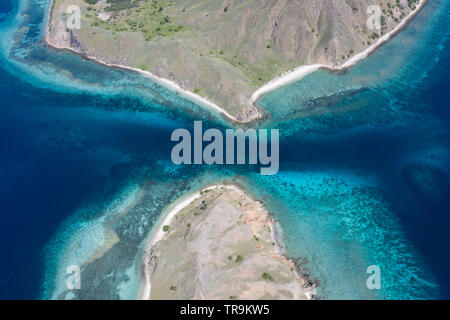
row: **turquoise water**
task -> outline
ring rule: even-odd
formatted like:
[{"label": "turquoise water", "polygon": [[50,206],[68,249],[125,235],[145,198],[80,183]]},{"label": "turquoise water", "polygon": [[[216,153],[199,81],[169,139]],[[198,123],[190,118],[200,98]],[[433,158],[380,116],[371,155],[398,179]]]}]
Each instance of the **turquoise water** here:
[{"label": "turquoise water", "polygon": [[[177,127],[192,129],[193,120],[205,118],[204,127],[230,127],[221,117],[132,72],[104,67],[73,54],[46,48],[42,42],[44,17],[49,1],[24,1],[1,9],[7,14],[1,20],[0,92],[4,102],[1,107],[0,146],[1,154],[0,203],[3,208],[1,250],[6,254],[0,265],[0,298],[53,298],[64,290],[66,266],[82,264],[82,290],[74,293],[73,298],[134,298],[138,287],[136,271],[140,249],[164,207],[185,193],[218,181],[230,181],[242,185],[264,202],[280,225],[287,254],[298,262],[303,273],[319,282],[318,293],[321,298],[385,299],[450,298],[450,258],[446,254],[450,243],[447,193],[450,189],[448,85],[449,81],[448,26],[449,2],[431,1],[406,29],[364,61],[340,75],[320,70],[297,82],[262,97],[258,103],[269,117],[258,126],[280,128],[280,173],[274,176],[261,176],[255,166],[173,166],[170,160],[170,133]],[[382,273],[382,290],[368,290],[366,268],[371,265],[379,265]],[[110,229],[121,239],[100,258],[87,264],[87,260],[110,243]]]}]

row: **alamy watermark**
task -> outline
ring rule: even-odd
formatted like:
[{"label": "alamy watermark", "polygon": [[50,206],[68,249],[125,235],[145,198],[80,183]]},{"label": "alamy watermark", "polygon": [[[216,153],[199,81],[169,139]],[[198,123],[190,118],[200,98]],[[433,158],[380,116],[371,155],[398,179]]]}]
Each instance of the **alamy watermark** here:
[{"label": "alamy watermark", "polygon": [[66,27],[73,30],[73,29],[77,30],[81,29],[81,11],[79,6],[75,5],[71,5],[66,8],[66,13],[69,14],[69,15],[66,21]]},{"label": "alamy watermark", "polygon": [[381,28],[381,9],[379,6],[375,5],[371,5],[367,8],[366,12],[369,16],[367,20],[367,28],[370,30],[375,30],[373,29],[380,30]]},{"label": "alamy watermark", "polygon": [[66,268],[66,275],[68,275],[66,281],[66,286],[68,290],[80,290],[81,288],[81,274],[80,267],[77,265],[72,265]]},{"label": "alamy watermark", "polygon": [[381,288],[381,270],[379,266],[377,265],[372,265],[367,268],[366,273],[371,275],[367,278],[366,284],[368,289],[371,290],[375,290],[373,289],[380,290]]},{"label": "alamy watermark", "polygon": [[[268,129],[259,129],[258,132],[254,129],[227,129],[225,133],[225,140],[221,131],[217,129],[207,129],[204,133],[202,127],[202,121],[194,121],[194,136],[192,140],[191,133],[186,129],[177,129],[172,132],[171,141],[178,142],[173,148],[171,154],[171,158],[173,163],[178,165],[183,164],[216,164],[220,165],[225,164],[229,165],[238,164],[249,164],[254,165],[259,164],[267,167],[261,167],[260,170],[261,175],[273,175],[277,173],[279,169],[279,129],[270,129],[270,140],[268,136]],[[268,147],[270,141],[270,155]],[[209,142],[204,146],[203,142]]]}]

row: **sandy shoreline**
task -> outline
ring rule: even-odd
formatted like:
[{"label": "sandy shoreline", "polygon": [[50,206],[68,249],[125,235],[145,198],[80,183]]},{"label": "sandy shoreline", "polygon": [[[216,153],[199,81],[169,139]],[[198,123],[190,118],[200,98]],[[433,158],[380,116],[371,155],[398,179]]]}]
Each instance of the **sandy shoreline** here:
[{"label": "sandy shoreline", "polygon": [[[346,70],[367,57],[379,47],[407,25],[407,24],[420,10],[428,0],[420,0],[414,11],[413,11],[406,17],[392,30],[378,39],[378,41],[363,51],[355,55],[337,67],[321,64],[303,65],[286,72],[282,75],[273,79],[258,89],[253,93],[249,102],[258,112],[252,117],[243,121],[230,114],[218,105],[195,93],[182,88],[176,82],[157,76],[151,72],[132,67],[116,64],[111,64],[91,56],[82,56],[85,58],[109,67],[114,67],[133,71],[151,79],[160,84],[178,93],[182,96],[205,107],[215,111],[223,115],[230,120],[237,123],[249,123],[261,118],[263,115],[256,106],[256,102],[262,95],[296,81],[321,68],[332,71],[341,71]],[[67,47],[59,47],[50,41],[48,37],[51,18],[51,11],[54,0],[51,0],[47,13],[46,30],[44,38],[45,43],[54,49],[67,50],[79,54],[79,52]]]},{"label": "sandy shoreline", "polygon": [[289,71],[265,84],[252,94],[251,101],[254,104],[262,95],[274,90],[301,79],[311,73],[321,68],[333,71],[343,71],[353,66],[357,63],[366,58],[379,47],[387,41],[394,35],[407,25],[407,24],[420,10],[427,1],[428,0],[420,0],[415,10],[413,11],[406,17],[392,30],[378,39],[378,41],[363,51],[355,55],[337,67],[320,64],[306,65],[300,66],[290,71]]},{"label": "sandy shoreline", "polygon": [[[184,208],[200,197],[202,192],[219,188],[223,188],[235,191],[239,193],[243,193],[247,196],[253,199],[248,193],[236,185],[224,184],[217,184],[202,189],[186,197],[177,200],[173,203],[162,213],[163,217],[161,221],[157,224],[153,234],[151,234],[150,239],[147,243],[142,257],[143,261],[141,264],[141,287],[138,293],[137,299],[144,300],[149,300],[151,291],[151,282],[149,272],[149,257],[151,253],[151,249],[156,243],[162,239],[165,233],[163,230],[163,226],[170,225],[174,217]],[[275,249],[277,254],[283,255],[283,248],[280,242],[279,235],[274,221],[270,219],[269,224],[274,244],[275,242]],[[294,272],[299,276],[297,271]]]}]

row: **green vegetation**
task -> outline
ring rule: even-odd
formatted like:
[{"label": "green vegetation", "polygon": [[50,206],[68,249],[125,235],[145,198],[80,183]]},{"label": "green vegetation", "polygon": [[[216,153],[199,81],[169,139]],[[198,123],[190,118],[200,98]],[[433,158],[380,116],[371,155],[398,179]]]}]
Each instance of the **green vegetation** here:
[{"label": "green vegetation", "polygon": [[[139,1],[133,0],[107,0],[106,2],[110,5],[104,9],[107,11],[115,12],[127,9],[133,8],[139,6]],[[84,0],[90,4],[94,4],[98,1],[90,0]]]},{"label": "green vegetation", "polygon": [[168,232],[170,228],[170,226],[168,225],[164,225],[162,229],[164,233],[165,232]]},{"label": "green vegetation", "polygon": [[[100,26],[107,30],[109,30],[114,34],[120,32],[140,32],[146,41],[150,41],[156,37],[170,37],[186,29],[182,24],[175,24],[175,18],[164,12],[166,8],[173,5],[173,1],[153,0],[147,0],[143,1],[135,0],[107,0],[108,5],[104,10],[112,15],[107,22],[102,21],[96,17],[90,17],[91,26]],[[84,0],[91,4],[95,4],[98,0]]]},{"label": "green vegetation", "polygon": [[269,274],[265,272],[262,274],[262,278],[266,280],[273,281],[273,277]]},{"label": "green vegetation", "polygon": [[346,0],[346,4],[354,11],[357,12],[358,10],[358,8],[356,7],[354,7],[350,4],[349,0]]},{"label": "green vegetation", "polygon": [[375,39],[379,38],[379,34],[375,32],[373,32],[370,36],[370,38]]},{"label": "green vegetation", "polygon": [[[201,90],[199,89],[201,88],[195,88],[194,91],[194,93],[199,94]],[[207,206],[205,205],[207,204],[203,204],[200,208],[200,209],[205,210]]]},{"label": "green vegetation", "polygon": [[177,291],[177,287],[176,286],[172,286],[171,285],[170,290],[174,292]]},{"label": "green vegetation", "polygon": [[138,68],[145,71],[149,69],[148,68],[145,64],[141,63],[143,64],[140,64],[139,63]]},{"label": "green vegetation", "polygon": [[280,74],[280,70],[289,68],[284,64],[282,64],[278,61],[274,61],[270,60],[263,64],[255,64],[251,65],[246,63],[242,61],[237,57],[233,56],[231,59],[226,56],[221,58],[226,61],[243,72],[245,76],[246,76],[251,80],[253,84],[259,86],[272,79],[276,76]]},{"label": "green vegetation", "polygon": [[237,262],[238,263],[243,261],[244,259],[244,257],[240,255],[238,255],[235,260],[235,262]]},{"label": "green vegetation", "polygon": [[253,238],[257,241],[261,240],[260,239],[257,235],[254,235]]},{"label": "green vegetation", "polygon": [[408,5],[410,8],[410,9],[414,10],[416,6],[416,3],[419,1],[417,0],[408,0]]}]

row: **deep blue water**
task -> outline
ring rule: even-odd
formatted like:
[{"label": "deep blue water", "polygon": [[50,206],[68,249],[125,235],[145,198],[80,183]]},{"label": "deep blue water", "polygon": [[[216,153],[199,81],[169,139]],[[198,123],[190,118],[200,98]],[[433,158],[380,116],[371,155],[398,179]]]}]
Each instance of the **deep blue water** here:
[{"label": "deep blue water", "polygon": [[[0,230],[0,298],[38,298],[42,296],[44,277],[56,271],[48,268],[48,250],[57,257],[62,247],[50,243],[65,240],[65,221],[86,204],[105,203],[131,181],[152,180],[157,186],[173,180],[174,189],[184,180],[192,180],[201,185],[208,183],[204,176],[227,178],[238,174],[246,177],[244,185],[266,204],[281,225],[288,253],[294,257],[309,258],[307,266],[313,276],[321,280],[324,297],[374,298],[373,293],[364,291],[363,284],[350,285],[350,279],[364,279],[367,264],[381,264],[386,285],[378,298],[450,298],[450,238],[449,234],[450,148],[449,76],[448,4],[437,0],[401,34],[371,57],[344,75],[335,75],[319,72],[298,83],[267,96],[261,103],[273,115],[265,125],[281,128],[280,173],[272,177],[260,177],[256,167],[212,168],[190,167],[174,172],[163,172],[155,165],[158,161],[169,162],[171,145],[167,142],[173,129],[181,127],[192,128],[192,119],[207,118],[206,126],[225,127],[224,121],[133,74],[100,66],[71,54],[44,48],[40,42],[44,5],[35,3],[27,23],[31,27],[15,50],[24,66],[44,66],[36,70],[51,72],[33,73],[36,69],[17,67],[2,55],[0,65],[0,207],[2,211]],[[336,111],[328,114],[305,117],[292,111],[299,102],[301,90],[307,90],[312,97],[307,103]],[[421,60],[420,68],[401,69],[402,63],[382,64],[384,56],[408,54]],[[394,77],[377,77],[362,88],[352,87],[353,78],[377,72],[382,67],[393,72]],[[0,18],[7,25],[14,9],[11,1],[1,1]],[[317,83],[333,84],[333,80],[343,84],[337,89],[318,87]],[[72,78],[59,78],[60,70],[70,70]],[[418,45],[406,46],[409,37],[417,38]],[[420,33],[421,22],[431,26]],[[93,214],[81,217],[87,220],[95,218]],[[412,48],[407,53],[396,47]],[[425,64],[432,68],[423,75]]]},{"label": "deep blue water", "polygon": [[7,14],[12,11],[13,7],[13,5],[12,1],[8,0],[4,0],[6,1],[2,1],[0,5],[0,20],[1,20],[6,17]]}]

